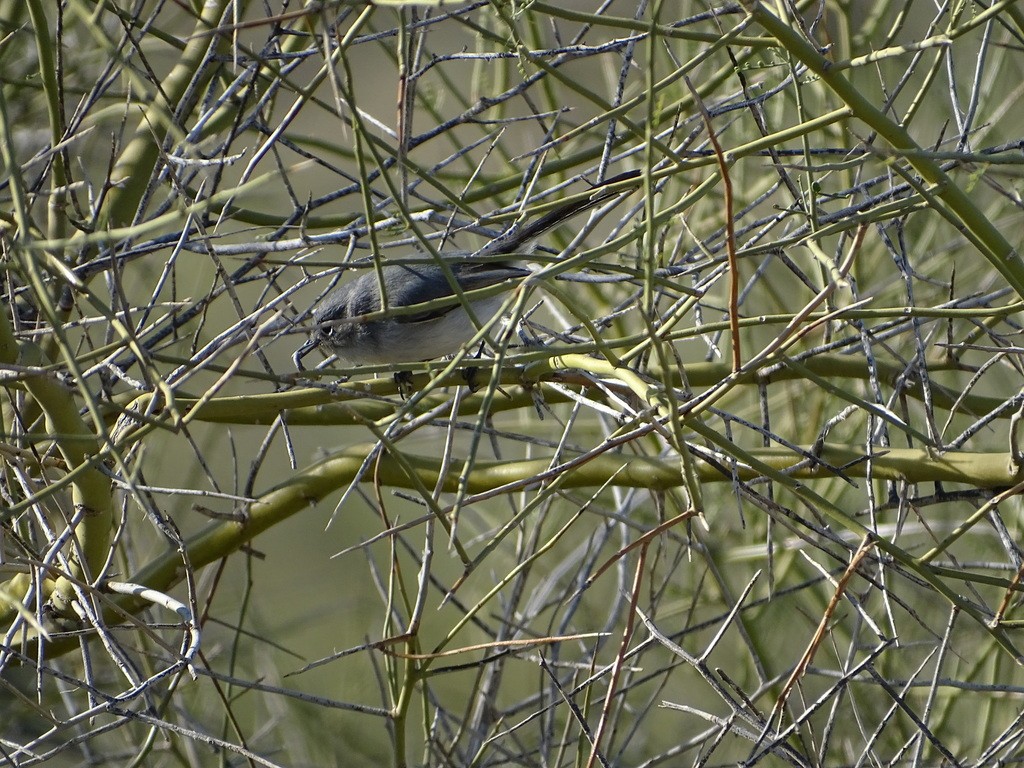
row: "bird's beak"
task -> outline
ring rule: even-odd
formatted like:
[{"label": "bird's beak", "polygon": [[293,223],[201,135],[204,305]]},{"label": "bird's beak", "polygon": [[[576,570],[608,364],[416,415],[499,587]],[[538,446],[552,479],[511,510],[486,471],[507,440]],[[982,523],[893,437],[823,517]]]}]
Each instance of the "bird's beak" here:
[{"label": "bird's beak", "polygon": [[319,342],[314,333],[302,346],[293,353],[292,358],[297,370],[301,371],[306,370],[302,364],[302,359],[319,346]]}]

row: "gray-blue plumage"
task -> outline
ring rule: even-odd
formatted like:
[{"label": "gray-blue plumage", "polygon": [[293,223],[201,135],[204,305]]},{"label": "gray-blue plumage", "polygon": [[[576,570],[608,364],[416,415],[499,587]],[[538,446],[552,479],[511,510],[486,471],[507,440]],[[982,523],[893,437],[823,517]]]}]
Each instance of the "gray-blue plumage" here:
[{"label": "gray-blue plumage", "polygon": [[[329,348],[345,361],[356,364],[384,364],[427,360],[453,353],[476,334],[477,326],[465,309],[442,268],[435,263],[424,260],[421,264],[384,265],[381,272],[388,307],[401,308],[446,299],[451,300],[441,306],[415,313],[398,313],[386,318],[360,319],[381,311],[381,292],[377,272],[370,271],[331,292],[314,311],[313,318],[316,328],[309,341],[296,355],[320,345]],[[448,266],[461,292],[490,287],[509,280],[529,276],[529,270],[506,263],[490,264],[451,262]],[[478,324],[486,324],[499,311],[505,299],[504,293],[467,301]]]},{"label": "gray-blue plumage", "polygon": [[[313,311],[314,329],[309,339],[292,357],[300,370],[302,357],[318,346],[328,349],[347,363],[381,365],[427,360],[454,353],[475,336],[480,326],[489,322],[505,303],[503,293],[482,298],[463,299],[461,294],[527,277],[531,271],[514,264],[512,260],[530,251],[537,238],[568,218],[599,205],[623,192],[600,187],[588,198],[564,205],[521,227],[513,227],[475,254],[487,259],[474,261],[461,254],[445,262],[455,284],[434,259],[425,257],[382,266],[380,272],[372,270],[330,292]],[[451,299],[441,306],[418,312],[400,312],[384,317],[372,317],[382,311],[381,288],[386,296],[386,309],[404,308],[444,299]],[[639,172],[628,172],[607,180],[606,185],[639,178]],[[467,301],[473,317],[461,303]],[[492,260],[496,257],[508,256],[509,260]]]}]

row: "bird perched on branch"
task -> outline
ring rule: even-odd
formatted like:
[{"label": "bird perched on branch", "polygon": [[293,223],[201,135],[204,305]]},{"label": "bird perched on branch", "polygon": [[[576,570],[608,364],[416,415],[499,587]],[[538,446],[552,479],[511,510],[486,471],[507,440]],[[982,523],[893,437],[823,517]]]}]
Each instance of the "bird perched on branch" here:
[{"label": "bird perched on branch", "polygon": [[[514,226],[472,255],[462,252],[442,254],[443,263],[423,255],[398,263],[386,264],[332,290],[313,310],[314,329],[309,338],[292,356],[297,368],[302,369],[302,358],[319,346],[337,355],[339,359],[352,364],[384,365],[428,360],[456,352],[499,312],[505,301],[505,290],[485,291],[531,274],[530,270],[516,264],[516,258],[529,254],[537,239],[565,220],[636,188],[635,184],[625,190],[618,186],[622,182],[639,180],[640,171],[631,171],[606,180],[587,198],[564,205],[522,226]],[[418,312],[414,307],[425,304],[432,304]]]}]

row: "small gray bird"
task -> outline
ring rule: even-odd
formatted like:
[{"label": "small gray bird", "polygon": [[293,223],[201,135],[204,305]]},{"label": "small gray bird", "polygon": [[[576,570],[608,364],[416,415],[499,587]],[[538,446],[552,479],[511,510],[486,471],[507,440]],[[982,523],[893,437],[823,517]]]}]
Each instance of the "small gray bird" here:
[{"label": "small gray bird", "polygon": [[[312,313],[315,326],[308,340],[292,355],[296,367],[302,371],[302,358],[317,347],[324,347],[349,364],[385,365],[427,360],[454,353],[476,334],[480,324],[489,322],[504,304],[504,293],[467,301],[472,317],[460,299],[460,294],[526,277],[531,271],[509,261],[493,260],[495,256],[515,256],[528,253],[536,239],[570,217],[599,205],[632,189],[611,191],[607,185],[640,178],[640,171],[630,171],[607,180],[588,198],[565,205],[520,228],[514,227],[487,245],[475,255],[489,257],[488,261],[473,261],[464,253],[457,254],[463,258],[447,261],[450,277],[436,261],[427,257],[382,266],[380,276],[374,269],[335,289],[324,298]],[[381,312],[381,281],[388,308],[403,308],[450,298],[449,304],[422,311],[368,319],[364,316]]]}]

